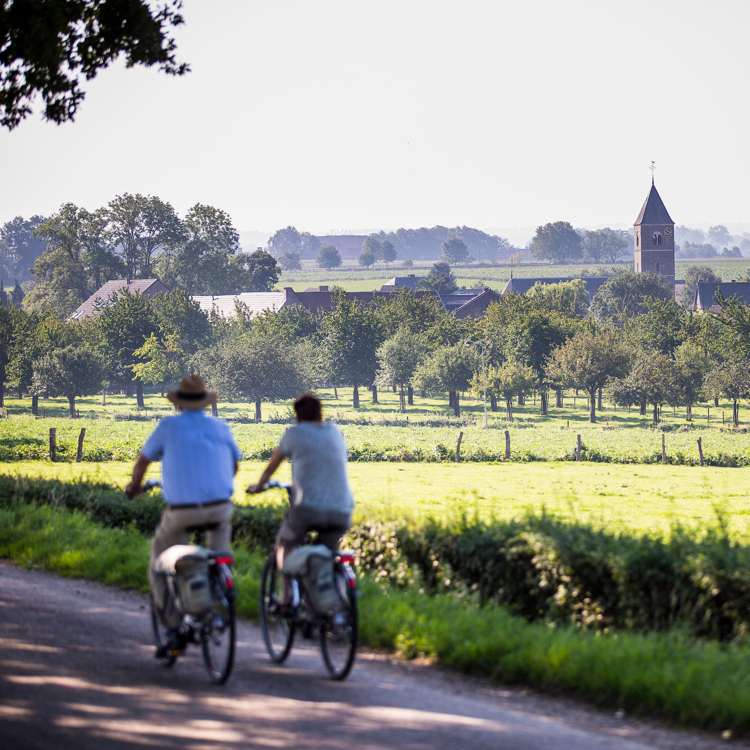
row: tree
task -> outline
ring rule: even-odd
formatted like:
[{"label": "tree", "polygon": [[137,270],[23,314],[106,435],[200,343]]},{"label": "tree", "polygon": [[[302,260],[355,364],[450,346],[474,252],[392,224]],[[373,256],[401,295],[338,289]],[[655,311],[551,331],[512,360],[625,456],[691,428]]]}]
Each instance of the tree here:
[{"label": "tree", "polygon": [[736,356],[711,370],[705,377],[704,388],[707,395],[714,397],[722,396],[733,401],[732,423],[736,428],[739,424],[739,399],[748,397],[750,390],[750,365],[744,357]]},{"label": "tree", "polygon": [[241,292],[247,280],[243,262],[231,262],[239,249],[239,236],[226,212],[211,206],[196,204],[187,213],[182,223],[183,231],[180,241],[161,253],[156,264],[159,277],[170,288],[178,287],[192,294],[235,294]]},{"label": "tree", "polygon": [[107,231],[112,245],[119,248],[126,265],[128,278],[150,278],[155,254],[162,252],[179,242],[182,237],[182,229],[180,220],[171,205],[162,201],[157,197],[126,193],[111,200],[104,212],[108,223]]},{"label": "tree", "polygon": [[625,331],[627,340],[632,347],[637,350],[646,350],[657,351],[672,357],[675,351],[689,336],[692,323],[689,313],[672,298],[666,300],[651,298],[647,298],[644,303],[647,309],[646,313],[630,319],[626,322]]},{"label": "tree", "polygon": [[467,262],[470,256],[467,246],[460,238],[452,237],[441,244],[441,260],[449,264],[455,264]]},{"label": "tree", "polygon": [[268,242],[269,249],[273,255],[281,260],[281,255],[286,252],[290,252],[299,253],[301,257],[308,258],[314,258],[320,247],[320,242],[316,237],[306,232],[301,233],[293,226],[289,226],[279,230],[272,235]]},{"label": "tree", "polygon": [[361,252],[371,254],[373,258],[373,262],[381,257],[382,244],[376,235],[369,235],[363,240]]},{"label": "tree", "polygon": [[657,351],[641,351],[636,357],[626,381],[632,391],[638,393],[641,402],[653,404],[653,424],[657,426],[659,419],[659,407],[666,402],[676,404],[680,394],[680,384],[676,365],[674,360],[669,356]]},{"label": "tree", "polygon": [[549,260],[554,263],[560,264],[580,258],[583,253],[583,245],[578,234],[568,222],[559,221],[537,227],[535,235],[530,244],[529,248],[535,258]]},{"label": "tree", "polygon": [[171,29],[182,24],[181,0],[110,2],[106,0],[52,0],[44,3],[15,0],[5,3],[0,13],[0,123],[11,130],[32,112],[31,104],[37,94],[44,100],[44,118],[59,124],[73,119],[85,95],[78,84],[82,79],[91,80],[101,69],[107,67],[123,53],[128,67],[158,65],[159,69],[170,75],[182,75],[190,69],[175,60],[176,43],[170,34]]},{"label": "tree", "polygon": [[725,226],[717,225],[709,228],[707,236],[707,242],[712,245],[719,247],[732,244],[732,237]]},{"label": "tree", "polygon": [[160,340],[164,345],[171,336],[179,343],[179,348],[189,355],[209,344],[211,336],[211,328],[208,315],[202,311],[198,302],[193,300],[184,290],[176,289],[166,294],[159,294],[148,300],[148,305],[155,318]]},{"label": "tree", "polygon": [[318,267],[328,270],[338,267],[342,265],[342,259],[337,249],[332,245],[324,245],[319,251],[316,260]]},{"label": "tree", "polygon": [[363,249],[358,257],[358,265],[368,268],[374,264],[376,259],[374,253],[369,249]]},{"label": "tree", "polygon": [[733,246],[730,248],[724,247],[721,253],[721,257],[734,258],[739,258],[743,257],[742,253],[739,247]]},{"label": "tree", "polygon": [[75,398],[94,394],[101,390],[103,381],[104,363],[100,355],[89,346],[71,346],[61,349],[57,349],[35,361],[33,367],[34,371],[32,388],[36,394],[54,397],[67,397],[69,404],[69,413],[72,418],[76,417]]},{"label": "tree", "polygon": [[12,344],[14,332],[13,327],[13,319],[6,305],[0,304],[0,408],[4,407],[4,394],[5,384],[7,376],[6,372],[8,364],[10,360],[10,349]]},{"label": "tree", "polygon": [[715,300],[720,308],[720,314],[709,313],[710,317],[728,332],[729,354],[734,353],[746,359],[750,359],[750,311],[744,303],[737,297],[725,298],[719,287],[715,295]]},{"label": "tree", "polygon": [[302,253],[292,250],[284,250],[278,257],[278,261],[284,271],[301,270],[302,266],[301,262],[302,258]]},{"label": "tree", "polygon": [[456,279],[447,262],[436,262],[432,267],[428,276],[420,280],[418,288],[422,289],[435,291],[441,294],[450,294],[457,290],[457,285]]},{"label": "tree", "polygon": [[134,355],[138,360],[135,364],[130,366],[134,376],[145,383],[161,385],[161,394],[163,397],[166,384],[179,380],[184,370],[183,365],[185,354],[177,338],[174,334],[167,336],[164,342],[158,339],[155,334],[151,334],[140,349],[135,351]]},{"label": "tree", "polygon": [[585,316],[589,307],[589,294],[587,290],[585,281],[581,279],[576,279],[571,281],[547,284],[537,282],[526,294],[527,299],[539,301],[541,309],[558,312],[572,318],[580,318]]},{"label": "tree", "polygon": [[480,374],[476,373],[471,383],[471,389],[474,394],[480,397],[484,394],[484,388],[486,383],[486,390],[491,399],[506,401],[506,421],[513,422],[512,402],[514,398],[525,397],[533,391],[539,378],[532,368],[514,359],[509,359],[499,367],[491,367],[487,370],[484,384]]},{"label": "tree", "polygon": [[683,288],[681,298],[681,304],[686,307],[694,303],[697,282],[704,282],[719,283],[723,280],[709,266],[691,265],[684,272],[685,285]]},{"label": "tree", "polygon": [[467,390],[474,374],[478,368],[478,353],[471,347],[461,343],[451,346],[438,347],[418,368],[414,377],[415,386],[423,390],[430,391],[449,392],[449,403],[453,410],[456,417],[460,416],[458,393]]},{"label": "tree", "polygon": [[31,269],[35,261],[43,252],[45,248],[45,242],[33,233],[45,220],[43,216],[36,215],[27,220],[19,216],[12,220],[5,223],[0,230],[0,276],[25,281],[32,279]]},{"label": "tree", "polygon": [[374,382],[378,367],[377,350],[382,340],[382,329],[376,316],[374,308],[348,299],[344,291],[334,295],[334,309],[321,319],[319,328],[321,338],[319,350],[321,370],[325,373],[325,378],[336,384],[351,384],[353,388],[353,405],[355,409],[360,406],[358,387],[362,385],[369,385]]},{"label": "tree", "polygon": [[255,336],[241,339],[209,352],[200,359],[201,371],[210,387],[216,389],[222,398],[235,399],[248,399],[255,402],[256,409],[255,420],[261,422],[261,404],[263,400],[291,399],[310,388],[310,376],[295,347],[281,341]]},{"label": "tree", "polygon": [[272,255],[261,249],[259,249],[249,254],[245,253],[239,253],[232,258],[231,263],[241,270],[241,275],[239,282],[242,291],[270,291],[278,281],[281,274],[281,269]]},{"label": "tree", "polygon": [[[133,366],[146,360],[141,356],[136,354],[148,338],[158,330],[157,318],[147,298],[138,293],[133,294],[125,288],[120,294],[112,294],[104,304],[96,319],[95,324],[107,362],[110,380],[116,382],[124,382],[130,379]],[[135,375],[137,403],[138,407],[144,407],[143,394],[143,380]]]},{"label": "tree", "polygon": [[588,392],[590,400],[590,422],[596,423],[596,395],[598,390],[605,387],[610,380],[625,377],[629,363],[630,354],[617,333],[611,330],[585,330],[579,332],[559,347],[553,351],[548,368],[550,377],[558,381],[563,386],[577,388]]},{"label": "tree", "polygon": [[10,302],[15,306],[19,308],[21,307],[25,294],[19,283],[16,278],[14,287],[11,293]]},{"label": "tree", "polygon": [[618,275],[604,283],[599,289],[591,304],[591,314],[595,321],[602,323],[612,319],[624,320],[647,312],[646,298],[652,298],[666,300],[673,299],[674,294],[670,286],[665,283],[662,276],[649,272],[639,273],[627,272]]},{"label": "tree", "polygon": [[583,232],[582,240],[585,258],[595,263],[609,262],[613,264],[626,254],[629,245],[627,233],[623,230],[613,230],[605,227],[605,229]]},{"label": "tree", "polygon": [[703,381],[710,368],[710,361],[707,355],[697,344],[690,342],[684,342],[674,352],[676,367],[677,384],[680,394],[681,402],[686,405],[686,421],[692,421],[692,405],[700,400],[703,390]]},{"label": "tree", "polygon": [[410,331],[404,325],[378,348],[377,353],[379,368],[376,378],[378,384],[384,386],[394,385],[399,387],[400,401],[400,409],[401,413],[406,413],[406,400],[405,387],[410,386],[416,370],[426,355],[427,347],[423,337]]},{"label": "tree", "polygon": [[68,313],[83,302],[106,281],[123,276],[127,269],[109,245],[105,232],[107,219],[103,211],[90,212],[69,203],[62,206],[59,212],[42,223],[35,231],[35,236],[47,241],[46,248],[40,257],[34,262],[33,273],[42,282],[27,295],[25,305],[32,309],[41,309],[51,306]]},{"label": "tree", "polygon": [[380,254],[381,258],[385,263],[387,268],[389,263],[395,261],[398,256],[397,252],[393,244],[388,240],[383,240],[380,244]]}]

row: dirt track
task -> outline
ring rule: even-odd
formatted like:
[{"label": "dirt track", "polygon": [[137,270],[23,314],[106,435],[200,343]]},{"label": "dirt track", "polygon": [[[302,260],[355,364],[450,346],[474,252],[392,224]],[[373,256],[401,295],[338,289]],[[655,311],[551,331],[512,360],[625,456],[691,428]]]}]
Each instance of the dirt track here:
[{"label": "dirt track", "polygon": [[371,750],[378,748],[447,748],[549,750],[560,748],[628,750],[651,747],[697,750],[740,745],[701,735],[669,731],[638,722],[586,710],[573,703],[512,690],[498,689],[433,668],[400,664],[371,653],[362,654],[345,684],[329,681],[316,644],[298,642],[286,666],[273,665],[265,654],[258,628],[244,623],[240,627],[235,671],[226,687],[210,685],[197,647],[169,671],[154,661],[145,598],[87,582],[73,581],[0,563],[0,747],[9,750],[36,748],[63,750],[150,748],[197,750],[224,748],[317,748]]}]

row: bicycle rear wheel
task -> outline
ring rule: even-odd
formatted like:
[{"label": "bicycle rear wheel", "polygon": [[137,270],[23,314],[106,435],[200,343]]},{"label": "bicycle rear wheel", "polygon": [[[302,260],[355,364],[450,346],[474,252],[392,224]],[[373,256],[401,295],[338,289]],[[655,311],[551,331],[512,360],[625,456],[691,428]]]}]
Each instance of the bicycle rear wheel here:
[{"label": "bicycle rear wheel", "polygon": [[271,552],[265,564],[262,575],[260,595],[260,613],[262,630],[267,650],[273,661],[281,663],[287,658],[292,647],[295,633],[295,621],[291,618],[268,611],[282,601],[282,577],[277,568],[275,552]]},{"label": "bicycle rear wheel", "polygon": [[[157,649],[167,644],[169,637],[168,630],[161,622],[158,616],[153,600],[153,595],[150,599],[151,617],[154,640]],[[160,663],[167,668],[171,667],[176,662],[176,657],[173,652],[168,652],[159,658]]]},{"label": "bicycle rear wheel", "polygon": [[321,628],[321,648],[324,661],[332,678],[336,680],[342,680],[346,678],[354,662],[358,639],[358,617],[356,595],[356,590],[349,587],[344,570],[337,564],[334,571],[334,579],[341,601],[341,607],[331,615],[326,618]]},{"label": "bicycle rear wheel", "polygon": [[201,636],[204,659],[211,680],[218,684],[223,684],[228,678],[232,670],[235,651],[236,631],[234,599],[225,588],[219,573],[215,573],[212,583],[214,587],[214,600],[212,610],[204,618],[202,627]]}]

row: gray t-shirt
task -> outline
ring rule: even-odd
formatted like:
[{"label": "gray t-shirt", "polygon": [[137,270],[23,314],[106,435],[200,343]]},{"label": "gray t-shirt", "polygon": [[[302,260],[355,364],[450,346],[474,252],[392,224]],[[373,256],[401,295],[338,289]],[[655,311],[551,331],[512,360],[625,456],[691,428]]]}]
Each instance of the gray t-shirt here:
[{"label": "gray t-shirt", "polygon": [[279,446],[283,455],[291,460],[293,484],[292,504],[312,508],[340,511],[350,513],[354,504],[347,473],[348,450],[343,435],[338,427],[331,423],[301,422],[287,429],[283,436]]}]

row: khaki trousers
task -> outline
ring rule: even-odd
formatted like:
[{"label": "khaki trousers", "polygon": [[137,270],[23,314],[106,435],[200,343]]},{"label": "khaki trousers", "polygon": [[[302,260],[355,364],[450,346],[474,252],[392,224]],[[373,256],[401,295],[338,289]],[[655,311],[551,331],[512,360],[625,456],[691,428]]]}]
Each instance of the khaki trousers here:
[{"label": "khaki trousers", "polygon": [[173,509],[169,507],[165,510],[152,540],[149,579],[152,596],[159,612],[163,623],[167,627],[178,627],[182,617],[172,613],[165,617],[166,602],[164,595],[164,580],[153,572],[153,563],[164,550],[176,544],[189,544],[193,532],[189,528],[214,523],[218,524],[216,529],[206,532],[206,544],[208,549],[223,552],[230,550],[232,526],[231,521],[234,506],[229,502],[202,507]]}]

